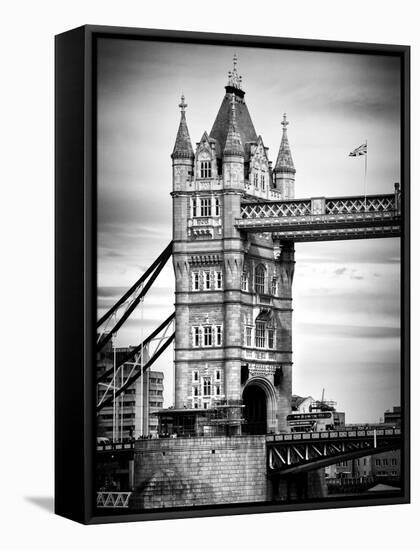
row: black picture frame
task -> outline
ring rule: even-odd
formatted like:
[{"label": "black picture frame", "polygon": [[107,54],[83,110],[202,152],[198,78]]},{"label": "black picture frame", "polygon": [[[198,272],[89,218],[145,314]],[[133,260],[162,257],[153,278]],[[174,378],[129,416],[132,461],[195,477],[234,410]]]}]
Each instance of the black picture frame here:
[{"label": "black picture frame", "polygon": [[[55,513],[65,517],[86,524],[210,516],[410,503],[410,195],[410,46],[267,37],[97,26],[87,25],[56,36],[55,43],[55,120],[56,143],[55,154],[55,371]],[[100,38],[123,38],[129,40],[142,40],[253,47],[399,56],[401,63],[401,176],[402,190],[401,281],[401,392],[403,441],[402,456],[403,489],[398,496],[379,496],[287,504],[265,504],[227,505],[103,515],[95,511],[94,488],[95,419],[94,398],[96,295],[96,168],[95,160],[96,96],[96,41]]]}]

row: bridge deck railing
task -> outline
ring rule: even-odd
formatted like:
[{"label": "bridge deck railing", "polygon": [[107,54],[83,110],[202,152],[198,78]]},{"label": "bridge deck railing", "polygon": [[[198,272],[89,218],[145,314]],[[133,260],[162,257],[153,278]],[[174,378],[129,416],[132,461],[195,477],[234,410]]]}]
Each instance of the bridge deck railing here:
[{"label": "bridge deck railing", "polygon": [[117,443],[96,444],[96,450],[99,451],[122,451],[133,450],[135,446],[134,440],[133,442]]},{"label": "bridge deck railing", "polygon": [[307,432],[267,435],[266,438],[267,443],[275,443],[282,442],[286,443],[290,442],[314,440],[337,440],[372,437],[401,436],[401,428],[389,428],[387,429],[345,430],[314,432]]}]

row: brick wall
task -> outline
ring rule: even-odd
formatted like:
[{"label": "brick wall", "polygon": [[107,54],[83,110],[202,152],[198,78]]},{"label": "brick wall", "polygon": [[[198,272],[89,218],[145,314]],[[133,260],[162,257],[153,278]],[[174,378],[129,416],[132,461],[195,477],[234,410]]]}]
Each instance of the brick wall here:
[{"label": "brick wall", "polygon": [[208,437],[147,440],[136,442],[135,463],[135,490],[130,502],[130,508],[143,509],[233,503],[258,502],[267,500],[266,459],[265,436],[242,436],[240,437]]}]

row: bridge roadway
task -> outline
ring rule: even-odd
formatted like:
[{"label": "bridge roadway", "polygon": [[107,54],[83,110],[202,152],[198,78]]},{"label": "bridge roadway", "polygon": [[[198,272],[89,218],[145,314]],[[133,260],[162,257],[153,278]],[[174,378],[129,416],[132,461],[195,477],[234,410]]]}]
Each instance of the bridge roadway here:
[{"label": "bridge roadway", "polygon": [[[347,460],[401,448],[401,430],[397,428],[389,428],[377,429],[361,427],[348,429],[344,427],[340,430],[316,432],[303,432],[266,435],[267,457],[267,469],[268,475],[286,475],[318,469],[343,460]],[[114,455],[125,456],[129,459],[134,458],[135,441],[124,443],[99,444],[96,449],[99,455],[105,459]]]},{"label": "bridge roadway", "polygon": [[289,475],[317,469],[345,460],[349,460],[401,448],[401,428],[385,428],[381,429],[342,429],[335,431],[330,431],[266,435],[267,455],[267,467],[268,475]]},{"label": "bridge roadway", "polygon": [[317,241],[396,237],[401,235],[400,189],[396,183],[394,194],[390,194],[328,198],[323,197],[317,198],[280,201],[261,201],[257,202],[244,200],[241,207],[241,218],[235,219],[235,226],[242,231],[251,232],[273,232],[273,238],[282,241],[306,242]]}]

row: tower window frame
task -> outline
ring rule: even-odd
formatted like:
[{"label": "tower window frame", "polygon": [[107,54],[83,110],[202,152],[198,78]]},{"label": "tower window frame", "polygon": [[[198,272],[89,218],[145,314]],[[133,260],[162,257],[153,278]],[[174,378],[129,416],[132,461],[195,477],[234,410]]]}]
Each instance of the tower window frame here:
[{"label": "tower window frame", "polygon": [[203,217],[210,217],[211,215],[212,210],[211,199],[210,197],[200,198],[200,216]]},{"label": "tower window frame", "polygon": [[193,326],[192,329],[192,335],[193,343],[193,347],[197,348],[201,347],[201,327],[199,326]]},{"label": "tower window frame", "polygon": [[203,380],[203,395],[204,397],[208,397],[211,396],[211,381],[210,377],[204,377]]},{"label": "tower window frame", "polygon": [[191,203],[192,217],[197,217],[197,197],[196,199],[195,197],[191,199]]},{"label": "tower window frame", "polygon": [[223,329],[222,325],[215,325],[215,346],[219,347],[222,346],[223,342]]},{"label": "tower window frame", "polygon": [[255,290],[257,294],[265,294],[266,282],[266,270],[264,266],[265,265],[260,264],[256,266],[255,271]]},{"label": "tower window frame", "polygon": [[271,291],[273,296],[277,297],[278,295],[278,281],[276,276],[275,275],[272,279],[271,286]]},{"label": "tower window frame", "polygon": [[210,325],[207,325],[203,326],[203,347],[210,347],[213,345],[213,341],[212,326]]},{"label": "tower window frame", "polygon": [[262,321],[256,321],[255,336],[255,346],[260,349],[264,349],[266,345],[266,323]]},{"label": "tower window frame", "polygon": [[203,289],[206,290],[211,290],[211,272],[209,271],[204,271],[203,274]]},{"label": "tower window frame", "polygon": [[241,274],[241,290],[247,292],[248,290],[248,286],[249,276],[247,271],[243,271]]},{"label": "tower window frame", "polygon": [[274,349],[274,343],[275,331],[273,327],[268,327],[266,333],[267,331],[267,344],[269,349]]},{"label": "tower window frame", "polygon": [[220,216],[221,211],[220,204],[220,200],[217,196],[214,201],[215,211],[215,216]]},{"label": "tower window frame", "polygon": [[200,273],[199,271],[196,271],[192,272],[192,290],[195,291],[199,291],[200,289]]},{"label": "tower window frame", "polygon": [[211,178],[211,171],[212,173],[211,166],[211,161],[209,160],[201,160],[200,163],[200,178]]},{"label": "tower window frame", "polygon": [[222,271],[216,271],[215,274],[215,289],[217,290],[221,290],[223,286],[223,275]]},{"label": "tower window frame", "polygon": [[251,326],[246,326],[245,329],[245,346],[248,347],[252,347],[252,341],[253,327]]}]

